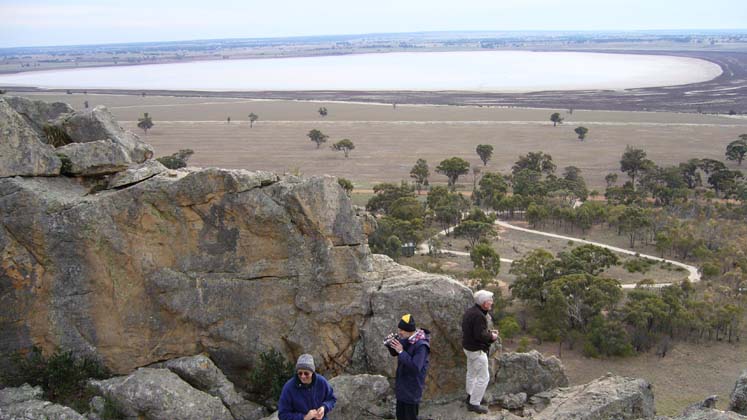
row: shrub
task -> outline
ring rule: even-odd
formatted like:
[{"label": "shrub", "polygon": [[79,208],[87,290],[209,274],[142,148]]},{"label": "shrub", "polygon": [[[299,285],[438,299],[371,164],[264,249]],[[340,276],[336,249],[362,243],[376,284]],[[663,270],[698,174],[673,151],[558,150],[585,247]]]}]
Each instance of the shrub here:
[{"label": "shrub", "polygon": [[249,382],[250,390],[259,397],[259,401],[264,401],[266,405],[273,408],[277,405],[283,386],[295,373],[294,368],[294,364],[290,362],[277,350],[273,349],[260,354],[259,360],[254,369],[249,375]]},{"label": "shrub", "polygon": [[58,126],[46,124],[41,128],[47,140],[47,143],[51,145],[56,148],[59,147],[64,146],[73,142],[72,138],[61,128]]},{"label": "shrub", "polygon": [[191,156],[195,152],[190,149],[183,149],[169,156],[165,156],[155,159],[169,169],[176,169],[183,168],[187,166],[187,162]]},{"label": "shrub", "polygon": [[44,391],[44,397],[50,401],[71,407],[82,414],[88,409],[88,402],[93,395],[91,390],[87,388],[86,383],[89,378],[102,379],[109,377],[109,372],[97,361],[88,358],[75,356],[72,352],[58,350],[47,358],[41,352],[38,348],[33,348],[27,355],[17,354],[13,356],[10,370],[4,374],[0,381],[3,385],[15,387],[27,383],[33,386],[41,386]]},{"label": "shrub", "polygon": [[529,343],[530,345],[529,339],[525,336],[523,336],[519,341],[519,346],[517,347],[516,352],[523,353],[527,352],[531,349],[529,349]]},{"label": "shrub", "polygon": [[521,328],[516,320],[513,316],[507,316],[499,321],[499,328],[500,334],[504,339],[510,340],[517,335]]},{"label": "shrub", "polygon": [[621,323],[614,321],[608,321],[600,316],[598,316],[591,320],[591,326],[586,336],[587,342],[584,346],[584,352],[587,356],[596,357],[600,355],[605,356],[631,356],[634,352],[630,340],[624,328]]},{"label": "shrub", "polygon": [[633,273],[638,272],[643,274],[649,271],[654,264],[657,262],[646,258],[640,258],[630,259],[624,262],[623,266],[628,272]]}]

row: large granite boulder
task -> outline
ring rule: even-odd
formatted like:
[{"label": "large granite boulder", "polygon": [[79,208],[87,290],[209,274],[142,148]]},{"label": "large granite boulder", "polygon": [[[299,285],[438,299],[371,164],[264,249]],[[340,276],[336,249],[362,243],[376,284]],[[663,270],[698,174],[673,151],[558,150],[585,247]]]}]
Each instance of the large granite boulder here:
[{"label": "large granite boulder", "polygon": [[150,366],[154,368],[167,368],[195,388],[208,394],[219,398],[230,411],[236,420],[255,420],[264,417],[266,413],[263,407],[255,403],[246,400],[239,395],[234,386],[218,368],[207,355],[202,354],[193,356],[178,358]]},{"label": "large granite boulder", "polygon": [[8,103],[5,99],[0,98],[0,178],[16,176],[59,176],[62,165],[60,159],[56,156],[54,148],[43,141],[41,136]]},{"label": "large granite boulder", "polygon": [[61,156],[63,164],[62,172],[66,175],[79,176],[95,176],[115,173],[125,170],[132,162],[127,151],[119,145],[108,139],[83,143],[71,143],[56,149],[56,153]]},{"label": "large granite boulder", "polygon": [[108,139],[124,149],[133,163],[141,163],[153,157],[153,148],[142,140],[132,132],[122,129],[105,106],[98,106],[93,109],[61,115],[55,120],[54,124],[66,132],[75,143],[85,143]]},{"label": "large granite boulder", "polygon": [[166,369],[141,368],[127,376],[117,377],[105,380],[92,380],[88,383],[96,392],[113,402],[123,416],[135,418],[142,418],[146,420],[201,420],[205,419],[222,420],[233,420],[233,416],[223,404],[220,399],[198,390],[192,387],[175,374]]},{"label": "large granite boulder", "polygon": [[538,420],[628,420],[653,418],[655,414],[654,405],[654,398],[651,386],[646,380],[608,375],[583,385],[554,390],[548,406],[540,411],[534,418]]},{"label": "large granite boulder", "polygon": [[330,416],[337,420],[376,420],[386,418],[392,415],[393,392],[387,379],[380,375],[342,375],[332,378],[329,382],[333,389],[337,400],[335,408]]},{"label": "large granite boulder", "polygon": [[4,312],[0,320],[0,352],[11,353],[37,345],[47,353],[61,347],[99,360],[120,375],[162,360],[205,352],[235,384],[242,386],[261,353],[276,348],[292,361],[305,351],[314,355],[320,372],[332,377],[342,372],[377,373],[392,377],[396,360],[387,356],[380,339],[396,327],[396,318],[410,311],[419,323],[434,332],[428,395],[460,392],[463,385],[464,361],[460,346],[459,318],[471,301],[469,290],[450,278],[420,273],[370,253],[362,225],[346,194],[333,177],[302,179],[246,170],[193,169],[164,172],[125,188],[92,193],[84,178],[0,178],[0,252],[4,254],[0,291]]},{"label": "large granite boulder", "polygon": [[59,102],[50,103],[43,101],[36,101],[21,97],[8,96],[3,98],[24,120],[38,135],[45,143],[44,139],[45,135],[44,130],[44,125],[53,123],[58,118],[64,114],[74,113],[74,109],[67,104]]},{"label": "large granite boulder", "polygon": [[736,382],[730,398],[729,410],[743,415],[747,416],[747,370],[741,371],[741,373]]},{"label": "large granite boulder", "polygon": [[0,389],[0,420],[24,420],[28,419],[63,420],[85,420],[85,417],[74,411],[73,409],[42,400],[43,390],[39,387],[32,387],[27,384],[20,387]]},{"label": "large granite boulder", "polygon": [[375,256],[375,270],[384,280],[379,287],[371,291],[369,296],[371,316],[367,318],[361,329],[360,349],[356,351],[354,368],[360,372],[383,372],[390,377],[395,377],[397,361],[382,344],[383,337],[397,330],[398,319],[404,314],[411,312],[418,328],[428,329],[431,333],[430,365],[426,381],[426,390],[430,393],[439,394],[463,389],[464,382],[465,359],[461,344],[461,318],[464,312],[472,303],[472,295],[470,291],[452,279],[425,273],[395,263],[387,256]]},{"label": "large granite boulder", "polygon": [[486,394],[486,400],[494,402],[506,394],[515,394],[524,393],[529,397],[544,391],[560,387],[566,387],[570,384],[562,364],[555,356],[545,357],[535,350],[525,353],[505,353],[501,355],[497,362],[498,367],[494,377],[493,383],[489,387]]}]

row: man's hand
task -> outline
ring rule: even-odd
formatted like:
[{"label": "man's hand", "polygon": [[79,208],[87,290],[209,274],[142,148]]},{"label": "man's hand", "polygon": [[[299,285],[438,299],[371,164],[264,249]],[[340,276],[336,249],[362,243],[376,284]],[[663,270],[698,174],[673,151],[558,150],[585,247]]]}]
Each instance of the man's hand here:
[{"label": "man's hand", "polygon": [[313,410],[309,410],[307,414],[304,416],[303,420],[313,420],[318,418],[317,415],[317,410],[315,409],[311,409]]},{"label": "man's hand", "polygon": [[498,338],[499,334],[498,330],[491,330],[491,333],[492,341],[496,341]]},{"label": "man's hand", "polygon": [[403,351],[403,347],[401,343],[397,340],[396,339],[391,341],[391,348],[395,350],[398,354],[402,352]]},{"label": "man's hand", "polygon": [[323,405],[316,410],[317,411],[317,415],[314,419],[318,420],[322,420],[324,418],[325,412],[325,408]]}]

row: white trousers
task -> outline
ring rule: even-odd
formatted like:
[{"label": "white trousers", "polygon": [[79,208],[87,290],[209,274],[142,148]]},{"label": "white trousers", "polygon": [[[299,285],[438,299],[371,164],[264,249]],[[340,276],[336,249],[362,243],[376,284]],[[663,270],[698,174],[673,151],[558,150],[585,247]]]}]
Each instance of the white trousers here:
[{"label": "white trousers", "polygon": [[483,351],[469,351],[464,348],[464,352],[467,358],[466,387],[467,394],[470,395],[470,404],[475,405],[479,405],[486,391],[490,378],[487,354]]}]

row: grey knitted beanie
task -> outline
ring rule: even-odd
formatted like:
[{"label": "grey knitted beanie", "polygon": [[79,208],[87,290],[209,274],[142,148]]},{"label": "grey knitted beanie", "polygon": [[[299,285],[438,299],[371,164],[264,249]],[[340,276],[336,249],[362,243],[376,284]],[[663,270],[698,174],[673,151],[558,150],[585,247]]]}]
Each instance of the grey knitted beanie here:
[{"label": "grey knitted beanie", "polygon": [[313,356],[309,354],[302,354],[298,359],[296,365],[296,371],[303,369],[308,371],[315,372],[315,366]]}]

